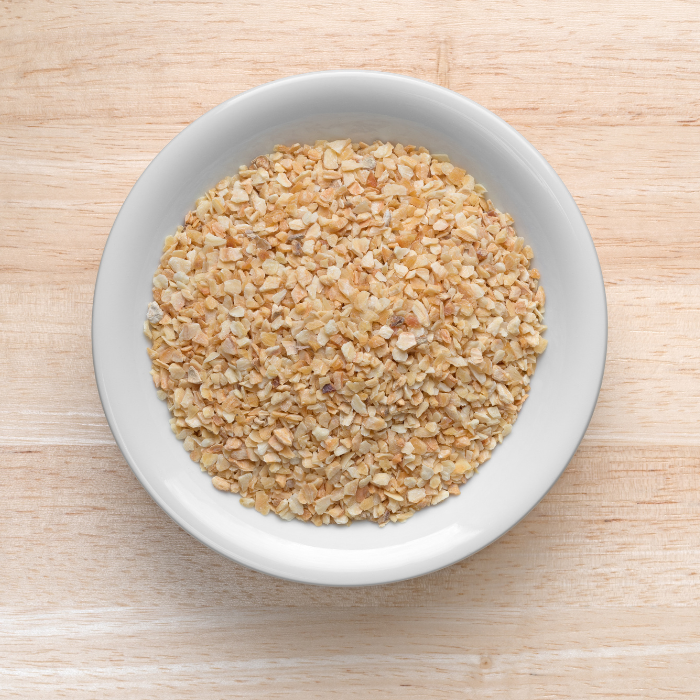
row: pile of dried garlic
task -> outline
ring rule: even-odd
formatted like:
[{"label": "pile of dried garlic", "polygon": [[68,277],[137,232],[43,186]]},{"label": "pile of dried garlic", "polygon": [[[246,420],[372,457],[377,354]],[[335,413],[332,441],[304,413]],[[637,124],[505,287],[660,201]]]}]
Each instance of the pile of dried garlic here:
[{"label": "pile of dried garlic", "polygon": [[426,149],[385,143],[352,143],[348,140],[276,147],[274,153],[259,157],[201,197],[174,236],[167,237],[145,324],[154,383],[172,413],[171,427],[195,461],[212,476],[215,488],[240,494],[243,505],[320,525],[366,519],[380,523],[406,520],[418,510],[454,495],[509,432],[526,397],[537,357],[548,343],[541,335],[545,296],[536,269],[529,269],[532,251],[513,230],[511,217],[496,210],[473,178],[442,155],[431,155]]}]

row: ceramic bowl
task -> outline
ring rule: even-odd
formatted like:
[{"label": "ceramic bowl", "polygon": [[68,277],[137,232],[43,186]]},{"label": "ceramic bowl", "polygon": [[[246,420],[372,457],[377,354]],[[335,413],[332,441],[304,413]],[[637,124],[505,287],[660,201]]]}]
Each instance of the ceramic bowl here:
[{"label": "ceramic bowl", "polygon": [[[95,289],[92,339],[96,379],[105,413],[116,441],[138,479],[151,496],[182,528],[219,553],[253,569],[295,581],[338,586],[377,584],[423,575],[468,557],[506,533],[538,503],[562,473],[584,435],[597,400],[606,356],[607,318],[603,280],[594,245],[579,210],[562,181],[537,150],[507,123],[471,100],[433,84],[398,75],[360,71],[334,71],[301,75],[266,84],[230,99],[192,123],[160,152],[137,181],[117,216],[103,254]],[[318,527],[297,521],[286,522],[242,507],[237,496],[217,491],[170,431],[166,404],[158,400],[150,377],[143,323],[164,238],[175,230],[198,197],[224,177],[259,154],[270,152],[275,144],[346,138],[371,142],[376,139],[427,147],[431,152],[444,153],[486,187],[496,207],[513,215],[517,230],[532,247],[547,297],[545,321],[549,346],[538,362],[529,396],[513,430],[459,496],[423,510],[405,523],[379,528],[373,523]]]}]

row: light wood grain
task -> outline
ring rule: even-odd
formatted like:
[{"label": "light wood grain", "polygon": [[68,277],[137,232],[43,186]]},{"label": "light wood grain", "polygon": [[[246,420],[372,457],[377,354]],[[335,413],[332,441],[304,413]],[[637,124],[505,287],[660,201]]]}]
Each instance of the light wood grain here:
[{"label": "light wood grain", "polygon": [[[17,698],[366,698],[696,698],[700,696],[700,302],[700,31],[698,3],[688,0],[620,2],[355,2],[270,0],[266,2],[5,2],[0,7],[0,346],[0,455],[4,490],[0,521],[0,697]],[[312,70],[356,67],[400,72],[443,84],[485,105],[514,125],[544,154],[570,188],[592,232],[604,272],[610,317],[609,353],[603,389],[587,436],[562,478],[532,513],[500,541],[466,561],[421,579],[375,588],[332,590],[278,581],[225,560],[185,534],[152,502],[123,461],[104,418],[92,375],[90,330],[92,291],[100,255],[114,217],[137,177],[161,148],[194,118],[229,97],[268,80]]]}]

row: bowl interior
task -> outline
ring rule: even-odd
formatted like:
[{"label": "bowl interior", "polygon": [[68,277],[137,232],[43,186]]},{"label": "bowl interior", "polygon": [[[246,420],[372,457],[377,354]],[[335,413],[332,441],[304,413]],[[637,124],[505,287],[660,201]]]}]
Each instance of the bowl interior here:
[{"label": "bowl interior", "polygon": [[[312,74],[265,85],[224,103],[189,126],[161,152],[137,182],[119,213],[105,249],[96,286],[93,325],[94,362],[101,398],[114,435],[135,473],[157,502],[186,530],[221,553],[254,568],[290,579],[336,585],[380,583],[422,574],[466,557],[505,533],[541,499],[566,466],[587,427],[598,394],[604,365],[607,323],[602,279],[594,247],[580,213],[562,182],[535,149],[505,123],[480,106],[437,86],[394,75],[352,71]],[[422,511],[406,523],[378,528],[372,523],[322,527],[260,515],[239,505],[237,496],[216,491],[169,429],[167,407],[155,397],[142,327],[163,240],[180,224],[198,196],[256,156],[271,151],[274,145],[347,137],[368,142],[379,139],[427,147],[431,152],[446,153],[485,186],[496,207],[514,216],[516,229],[532,247],[547,297],[545,320],[549,347],[539,360],[530,395],[512,431],[459,496]]]}]

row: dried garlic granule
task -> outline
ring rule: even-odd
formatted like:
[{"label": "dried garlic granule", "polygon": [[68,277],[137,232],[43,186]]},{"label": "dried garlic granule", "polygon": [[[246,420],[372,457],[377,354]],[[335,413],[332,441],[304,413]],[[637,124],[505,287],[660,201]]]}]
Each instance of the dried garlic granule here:
[{"label": "dried garlic granule", "polygon": [[154,383],[172,413],[171,428],[218,489],[240,494],[242,505],[319,525],[357,520],[404,521],[421,509],[455,495],[509,432],[528,394],[529,380],[548,341],[541,337],[545,298],[538,271],[529,267],[534,253],[514,231],[511,217],[495,209],[482,186],[443,155],[431,155],[426,149],[379,142],[354,144],[348,139],[310,145],[276,146],[274,153],[259,157],[201,197],[174,236],[167,237],[145,324]]}]

